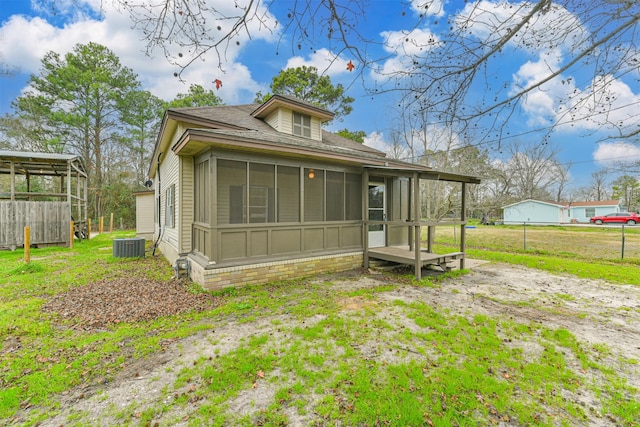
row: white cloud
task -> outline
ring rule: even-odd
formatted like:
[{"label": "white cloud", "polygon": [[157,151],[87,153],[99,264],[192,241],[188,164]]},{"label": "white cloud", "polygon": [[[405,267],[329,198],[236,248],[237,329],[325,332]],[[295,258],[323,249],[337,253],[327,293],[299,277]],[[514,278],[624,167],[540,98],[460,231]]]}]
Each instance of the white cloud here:
[{"label": "white cloud", "polygon": [[[573,89],[573,84],[558,77],[547,82],[539,88],[532,90],[525,95],[522,102],[523,110],[529,115],[529,126],[543,126],[555,121],[560,100],[567,98]],[[526,61],[513,76],[513,86],[508,95],[512,96],[539,83],[549,76],[558,71],[560,61],[558,51],[541,54],[537,61]]]},{"label": "white cloud", "polygon": [[[617,127],[622,134],[634,132],[640,117],[640,91],[636,92],[625,82],[610,75],[595,77],[588,86],[582,89],[576,86],[574,77],[559,75],[528,93],[522,101],[523,110],[528,114],[528,126],[544,126],[558,123],[563,130],[586,130],[593,131],[603,128],[611,129]],[[537,62],[526,62],[513,77],[514,84],[510,95],[544,80],[557,71],[559,64],[554,61],[540,58]]]},{"label": "white cloud", "polygon": [[[567,75],[558,75],[526,94],[522,101],[522,106],[528,117],[528,126],[543,126],[558,124],[562,130],[586,130],[593,131],[603,128],[611,129],[617,127],[622,134],[633,132],[640,118],[640,91],[636,86],[636,91],[623,81],[610,75],[600,75],[593,78],[588,86],[581,88],[576,86],[574,77]],[[509,94],[513,95],[540,82],[545,80],[558,71],[562,62],[562,54],[558,50],[541,54],[537,61],[527,61],[513,76],[513,85]]]},{"label": "white cloud", "polygon": [[[579,49],[580,44],[588,41],[590,33],[581,23],[578,17],[557,4],[551,3],[545,13],[538,13],[533,16],[528,23],[518,30],[509,40],[509,44],[534,54],[546,50],[559,48],[565,50]],[[455,17],[454,21],[459,28],[463,28],[478,39],[494,42],[510,34],[516,27],[531,11],[538,2],[516,2],[483,0],[476,2],[467,2],[463,10]]]},{"label": "white cloud", "polygon": [[372,132],[364,138],[364,145],[378,150],[387,153],[391,147],[390,144],[385,141],[383,132]]},{"label": "white cloud", "polygon": [[[303,66],[311,66],[316,68],[319,74],[333,76],[349,73],[347,66],[350,60],[340,57],[326,48],[322,48],[315,51],[307,58],[296,56],[289,58],[285,67],[285,69],[290,68],[295,68]],[[353,63],[354,67],[358,67],[358,63]]]},{"label": "white cloud", "polygon": [[624,82],[609,75],[604,76],[596,76],[590,86],[581,91],[577,90],[573,93],[566,107],[559,111],[565,115],[559,118],[561,123],[576,126],[582,129],[595,130],[604,127],[608,128],[617,127],[623,133],[630,133],[636,131],[640,114],[640,89],[636,94],[631,87]]},{"label": "white cloud", "polygon": [[384,43],[384,48],[387,52],[396,54],[400,56],[411,57],[421,55],[438,46],[440,39],[434,33],[427,29],[415,29],[411,31],[386,31],[381,33]]},{"label": "white cloud", "polygon": [[412,10],[417,14],[423,14],[429,16],[441,17],[445,15],[444,5],[446,2],[446,0],[411,0],[411,6]]},{"label": "white cloud", "polygon": [[427,55],[429,51],[435,48],[440,44],[440,38],[428,29],[415,29],[411,31],[385,31],[380,34],[383,40],[383,46],[385,51],[392,55],[381,66],[371,71],[371,77],[378,81],[388,78],[395,78],[404,75],[408,75],[415,67],[414,61],[416,57],[423,57]]},{"label": "white cloud", "polygon": [[593,157],[595,161],[603,166],[611,166],[622,163],[637,163],[640,159],[640,146],[638,145],[622,142],[616,142],[614,143],[603,143],[599,144],[597,149],[593,153]]},{"label": "white cloud", "polygon": [[48,51],[67,52],[80,40],[72,31],[67,32],[67,37],[61,37],[62,30],[51,25],[46,21],[40,18],[28,19],[22,16],[14,15],[0,28],[0,50],[7,65],[18,67],[22,72],[33,73],[37,72],[40,65],[41,60]]},{"label": "white cloud", "polygon": [[[204,60],[197,59],[181,76],[189,83],[184,85],[173,75],[180,70],[168,62],[161,50],[154,51],[150,57],[146,55],[146,42],[142,38],[142,34],[131,28],[132,24],[128,14],[119,12],[112,3],[98,0],[89,0],[82,2],[62,0],[55,3],[59,11],[58,22],[67,19],[63,26],[57,26],[40,17],[13,16],[0,26],[0,55],[8,67],[18,67],[20,72],[37,75],[43,56],[50,51],[63,55],[71,51],[76,44],[93,42],[106,46],[118,56],[122,65],[131,68],[142,80],[144,88],[164,99],[171,99],[178,93],[186,93],[190,84],[200,84],[207,88],[213,88],[212,81],[219,77],[224,82],[219,94],[226,103],[251,102],[258,86],[251,76],[247,67],[236,62],[239,53],[250,40],[246,33],[239,33],[230,44],[220,49],[224,63],[221,70],[218,66],[218,56],[212,51],[204,56]],[[277,35],[264,29],[256,19],[247,23],[253,39],[272,39]],[[232,16],[238,13],[233,2],[225,2],[215,8],[223,15]],[[265,11],[261,3],[259,7],[263,22],[275,24],[275,19]],[[210,20],[211,31],[219,31],[212,26],[222,25],[223,30],[230,22]],[[189,52],[182,50],[186,63]],[[178,48],[171,47],[175,49],[172,54],[178,54]]]},{"label": "white cloud", "polygon": [[372,132],[364,138],[364,145],[371,147],[385,153],[389,159],[409,160],[411,156],[410,150],[406,146],[389,142],[387,142],[383,132],[376,132]]}]

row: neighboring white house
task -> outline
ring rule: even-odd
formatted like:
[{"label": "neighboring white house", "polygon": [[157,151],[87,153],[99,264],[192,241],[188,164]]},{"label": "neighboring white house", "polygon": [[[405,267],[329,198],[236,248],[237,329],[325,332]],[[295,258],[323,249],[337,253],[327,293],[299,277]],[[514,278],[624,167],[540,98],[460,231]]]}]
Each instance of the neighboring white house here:
[{"label": "neighboring white house", "polygon": [[503,207],[503,222],[506,224],[523,223],[549,223],[553,224],[572,223],[588,223],[591,217],[621,211],[619,200],[594,201],[590,202],[555,202],[527,199]]}]

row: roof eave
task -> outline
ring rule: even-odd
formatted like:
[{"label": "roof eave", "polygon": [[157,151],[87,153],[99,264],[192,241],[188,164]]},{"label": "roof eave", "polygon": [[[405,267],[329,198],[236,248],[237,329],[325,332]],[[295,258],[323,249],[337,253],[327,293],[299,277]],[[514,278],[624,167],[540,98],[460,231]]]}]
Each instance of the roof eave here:
[{"label": "roof eave", "polygon": [[313,105],[309,103],[305,103],[297,102],[292,99],[283,97],[276,94],[274,95],[268,100],[251,113],[251,116],[262,119],[269,115],[273,111],[281,107],[287,107],[298,111],[302,111],[320,119],[323,121],[329,121],[333,119],[335,114],[325,109]]},{"label": "roof eave", "polygon": [[476,184],[480,183],[480,178],[466,175],[437,171],[423,165],[400,162],[383,157],[364,155],[367,153],[339,153],[332,151],[320,150],[308,147],[295,147],[276,143],[220,134],[213,134],[196,129],[188,129],[171,148],[176,155],[182,155],[193,156],[213,146],[226,147],[230,149],[248,151],[256,151],[295,157],[312,158],[322,160],[338,161],[353,164],[376,171],[377,173],[398,176],[398,174],[410,176],[417,172],[421,179],[425,179]]},{"label": "roof eave", "polygon": [[238,150],[267,152],[271,154],[278,154],[291,156],[340,161],[360,165],[370,164],[382,167],[389,161],[384,158],[376,158],[372,156],[363,157],[362,153],[339,153],[331,151],[318,150],[313,148],[284,145],[273,142],[259,141],[252,139],[226,135],[222,134],[213,134],[195,129],[188,129],[171,148],[176,155],[185,155],[190,156],[195,155],[208,148],[214,146],[222,146]]}]

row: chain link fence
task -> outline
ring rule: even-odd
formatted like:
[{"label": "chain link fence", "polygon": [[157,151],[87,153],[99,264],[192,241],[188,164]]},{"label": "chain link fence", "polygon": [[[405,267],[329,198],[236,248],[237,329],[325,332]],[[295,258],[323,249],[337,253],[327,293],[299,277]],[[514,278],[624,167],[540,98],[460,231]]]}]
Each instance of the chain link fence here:
[{"label": "chain link fence", "polygon": [[[550,255],[571,256],[576,258],[595,259],[640,260],[640,225],[607,225],[573,224],[568,225],[519,223],[507,225],[467,225],[465,229],[467,249],[482,249],[509,252],[521,252],[542,253]],[[441,226],[436,228],[435,243],[458,244],[460,237],[460,226]]]}]

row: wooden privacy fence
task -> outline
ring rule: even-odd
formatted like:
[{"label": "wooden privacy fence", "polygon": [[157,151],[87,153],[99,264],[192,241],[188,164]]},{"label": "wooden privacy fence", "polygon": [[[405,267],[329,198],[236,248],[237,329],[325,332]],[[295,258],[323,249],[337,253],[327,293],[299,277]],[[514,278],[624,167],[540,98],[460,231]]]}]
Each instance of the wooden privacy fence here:
[{"label": "wooden privacy fence", "polygon": [[7,247],[11,249],[24,245],[24,226],[30,227],[32,245],[68,245],[70,240],[69,223],[71,217],[70,206],[68,202],[34,201],[0,201],[0,247]]}]

